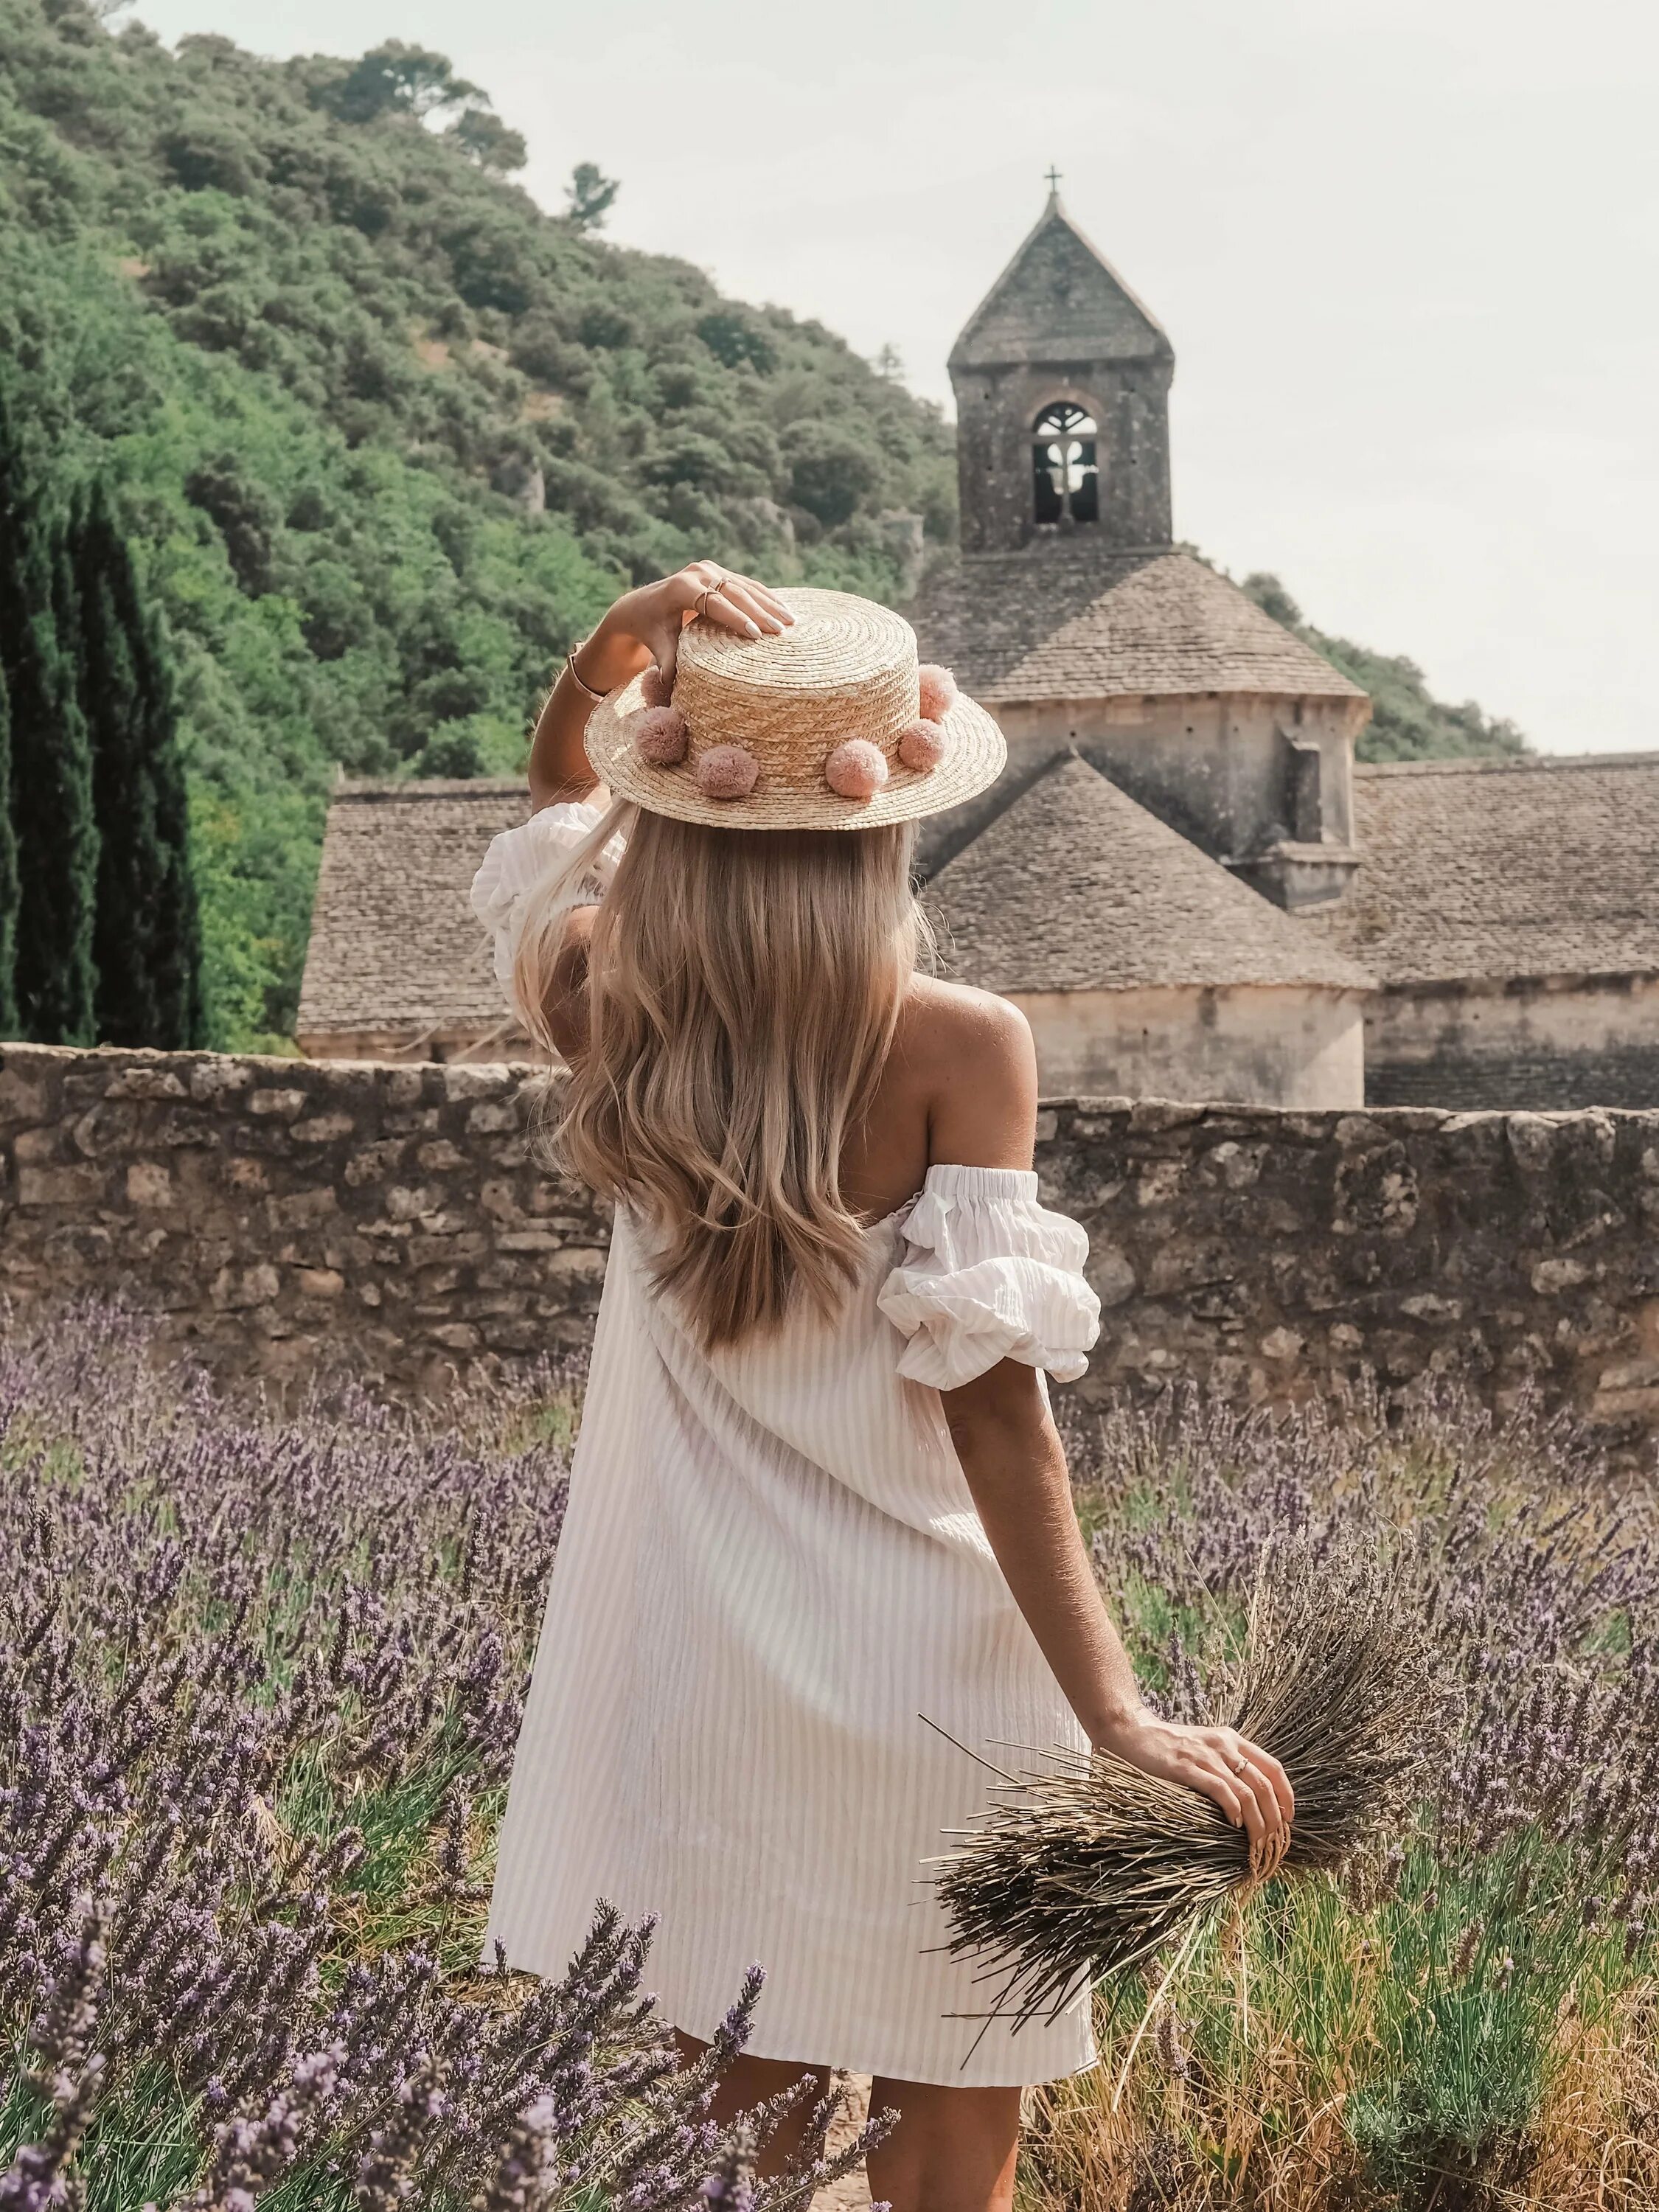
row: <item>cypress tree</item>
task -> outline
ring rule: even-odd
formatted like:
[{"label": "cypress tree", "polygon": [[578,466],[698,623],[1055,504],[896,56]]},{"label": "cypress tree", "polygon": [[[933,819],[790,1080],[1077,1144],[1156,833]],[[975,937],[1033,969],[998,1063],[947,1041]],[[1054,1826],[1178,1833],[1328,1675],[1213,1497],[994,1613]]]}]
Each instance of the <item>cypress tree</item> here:
[{"label": "cypress tree", "polygon": [[15,1036],[20,1027],[15,987],[18,894],[17,854],[9,808],[11,744],[9,702],[3,672],[0,671],[0,1037]]},{"label": "cypress tree", "polygon": [[47,507],[43,481],[27,466],[11,395],[0,389],[0,663],[10,707],[9,817],[15,845],[18,884],[14,974],[18,1029],[37,1042],[88,1043],[94,1035],[94,916],[97,859],[88,734],[55,609],[67,586],[61,535]]},{"label": "cypress tree", "polygon": [[181,1048],[204,1042],[199,921],[190,860],[186,792],[178,740],[176,701],[171,664],[158,620],[141,594],[131,550],[104,487],[96,485],[77,502],[69,535],[78,620],[81,701],[90,738],[99,851],[94,942],[98,1036],[111,1043]]}]

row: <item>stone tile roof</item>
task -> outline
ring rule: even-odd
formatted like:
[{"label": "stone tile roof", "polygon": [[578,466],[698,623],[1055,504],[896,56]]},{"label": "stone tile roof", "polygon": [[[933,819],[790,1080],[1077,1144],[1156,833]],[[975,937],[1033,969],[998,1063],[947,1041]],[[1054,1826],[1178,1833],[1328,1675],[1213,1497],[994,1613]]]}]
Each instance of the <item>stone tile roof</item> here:
[{"label": "stone tile roof", "polygon": [[1170,341],[1158,322],[1068,216],[1055,192],[1051,194],[1043,213],[963,329],[951,352],[952,369],[1042,362],[1057,364],[1174,358]]},{"label": "stone tile roof", "polygon": [[1384,984],[1588,974],[1659,973],[1659,753],[1492,761],[1449,761],[1359,767],[1354,778],[1355,838],[1362,860],[1352,889],[1339,908],[1300,923],[1372,969]]},{"label": "stone tile roof", "polygon": [[492,836],[526,817],[529,805],[523,780],[481,780],[342,784],[331,801],[296,1028],[301,1037],[331,1031],[393,1030],[417,1036],[433,1030],[491,1030],[502,1025],[506,1013],[491,972],[488,945],[468,906],[470,884]]},{"label": "stone tile roof", "polygon": [[1172,550],[1109,553],[1075,535],[1035,542],[1017,552],[969,556],[926,581],[909,614],[925,658],[950,665],[966,690],[988,702],[1214,693],[1364,698],[1359,688],[1263,611],[1226,579],[1186,553]]},{"label": "stone tile roof", "polygon": [[1082,991],[1155,986],[1312,985],[1359,990],[1370,988],[1370,975],[1328,942],[1250,890],[1073,754],[1050,765],[933,879],[926,896],[939,931],[946,971],[963,981],[1000,992]]}]

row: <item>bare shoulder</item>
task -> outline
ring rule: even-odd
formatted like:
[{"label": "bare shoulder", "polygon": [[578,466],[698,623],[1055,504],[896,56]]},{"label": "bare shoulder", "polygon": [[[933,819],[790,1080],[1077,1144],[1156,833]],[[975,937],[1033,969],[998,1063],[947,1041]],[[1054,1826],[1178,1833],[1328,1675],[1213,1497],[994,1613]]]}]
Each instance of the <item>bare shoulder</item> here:
[{"label": "bare shoulder", "polygon": [[1029,1169],[1032,1160],[1037,1094],[1036,1056],[1030,1027],[1023,1012],[1009,1001],[988,992],[920,975],[911,987],[902,1022],[906,1057],[927,1103],[930,1161]]}]

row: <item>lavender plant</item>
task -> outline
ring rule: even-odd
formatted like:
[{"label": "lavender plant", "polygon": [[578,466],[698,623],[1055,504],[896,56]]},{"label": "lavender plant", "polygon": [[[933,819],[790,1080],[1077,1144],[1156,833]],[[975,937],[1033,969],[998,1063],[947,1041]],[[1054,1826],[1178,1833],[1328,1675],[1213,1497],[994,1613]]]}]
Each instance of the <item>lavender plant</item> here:
[{"label": "lavender plant", "polygon": [[[1393,1603],[1430,1638],[1437,1675],[1423,1715],[1439,1747],[1416,1810],[1346,1870],[1268,1889],[1200,1943],[1165,1996],[1170,2025],[1146,2036],[1146,2002],[1166,1962],[1106,1993],[1102,2018],[1115,2060],[1103,2092],[1083,2088],[1048,2100],[1049,2150],[1068,2160],[1123,2130],[1097,2100],[1139,2109],[1136,2141],[1163,2145],[1154,2166],[1127,2160],[1145,2201],[1189,2203],[1276,2203],[1659,2202],[1659,2116],[1647,2075],[1605,2063],[1592,2090],[1573,2071],[1641,2033],[1659,1995],[1654,1936],[1659,1903],[1659,1556],[1648,1498],[1616,1496],[1584,1431],[1525,1402],[1499,1419],[1448,1386],[1400,1404],[1358,1393],[1346,1406],[1243,1413],[1190,1395],[1143,1411],[1119,1410],[1072,1440],[1097,1567],[1155,1700],[1176,1717],[1198,1718],[1224,1705],[1263,1553],[1288,1537],[1309,1563],[1310,1584],[1356,1549],[1389,1559]],[[1574,2160],[1595,2128],[1559,2117],[1570,2094],[1576,2110],[1605,2095],[1611,2166],[1650,2193],[1615,2194],[1606,2172],[1578,2186]],[[1095,2202],[1066,2165],[1066,2202]],[[1139,2078],[1126,2082],[1121,2056],[1134,2043]]]},{"label": "lavender plant", "polygon": [[[511,1389],[465,1395],[436,1420],[355,1397],[278,1417],[233,1411],[189,1370],[157,1369],[132,1319],[91,1310],[0,1356],[0,2209],[246,2212],[263,2197],[387,2212],[396,2206],[538,2207],[606,2200],[644,2212],[702,2203],[705,2183],[729,2170],[732,2143],[710,2118],[714,2085],[745,2040],[761,1977],[751,1975],[704,2061],[684,2068],[647,1990],[650,1932],[604,1905],[564,1979],[541,1983],[479,1964],[490,1844],[564,1501],[579,1374],[550,1365]],[[818,2178],[808,2161],[753,2191],[758,2212],[789,2212]]]}]

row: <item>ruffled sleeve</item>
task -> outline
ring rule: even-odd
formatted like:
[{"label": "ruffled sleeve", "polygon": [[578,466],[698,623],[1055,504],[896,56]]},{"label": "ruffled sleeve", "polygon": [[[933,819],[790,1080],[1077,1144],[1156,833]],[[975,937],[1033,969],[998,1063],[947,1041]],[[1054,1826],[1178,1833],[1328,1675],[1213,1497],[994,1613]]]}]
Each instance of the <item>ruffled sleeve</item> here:
[{"label": "ruffled sleeve", "polygon": [[944,1164],[930,1168],[921,1192],[902,1222],[904,1255],[887,1277],[878,1295],[879,1308],[907,1340],[897,1363],[901,1376],[944,1390],[960,1387],[1005,1358],[1015,1358],[1069,1382],[1083,1374],[1099,1330],[1099,1300],[1083,1274],[1090,1245],[1079,1224],[1040,1205],[1035,1172]]},{"label": "ruffled sleeve", "polygon": [[[577,848],[590,836],[603,817],[599,807],[583,801],[547,806],[493,839],[473,879],[470,898],[475,914],[492,939],[494,974],[511,1005],[514,967],[529,893],[549,875],[565,865]],[[608,842],[581,882],[571,888],[570,906],[599,902],[611,884],[624,846],[619,836]]]}]

